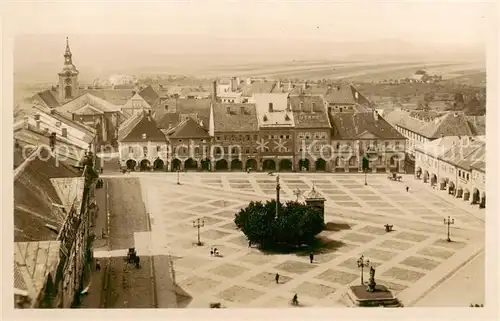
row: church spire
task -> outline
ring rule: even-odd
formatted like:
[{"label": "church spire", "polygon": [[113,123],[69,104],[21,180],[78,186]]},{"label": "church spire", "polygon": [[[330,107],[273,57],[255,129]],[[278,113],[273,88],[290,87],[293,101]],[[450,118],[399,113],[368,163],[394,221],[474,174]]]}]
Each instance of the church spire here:
[{"label": "church spire", "polygon": [[66,48],[64,56],[65,60],[65,64],[72,64],[72,54],[70,50],[68,37],[66,37]]}]

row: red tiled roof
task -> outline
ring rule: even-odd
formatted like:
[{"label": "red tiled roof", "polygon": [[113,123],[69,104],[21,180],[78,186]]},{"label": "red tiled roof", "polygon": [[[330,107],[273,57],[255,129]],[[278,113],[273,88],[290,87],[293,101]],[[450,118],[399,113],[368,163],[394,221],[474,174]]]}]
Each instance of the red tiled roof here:
[{"label": "red tiled roof", "polygon": [[169,138],[178,138],[180,139],[185,138],[208,138],[209,136],[207,131],[202,127],[193,119],[190,117],[184,120],[169,132]]},{"label": "red tiled roof", "polygon": [[150,85],[146,87],[138,93],[151,107],[153,107],[159,99],[160,97],[156,91],[155,91],[151,85]]},{"label": "red tiled roof", "polygon": [[81,176],[79,171],[61,161],[57,163],[53,157],[49,157],[50,153],[47,149],[41,148],[40,157],[36,157],[30,160],[21,168],[19,173],[15,176],[14,183],[14,241],[33,241],[54,240],[57,238],[57,234],[45,227],[45,223],[55,226],[58,230],[62,225],[64,218],[59,212],[53,209],[52,203],[62,204],[55,189],[50,180],[52,178],[75,177]]},{"label": "red tiled roof", "polygon": [[214,132],[246,132],[257,131],[259,129],[255,104],[216,104],[214,107]]},{"label": "red tiled roof", "polygon": [[[119,133],[119,137],[118,141],[123,142],[145,142],[149,141],[154,142],[166,142],[166,138],[164,134],[158,127],[152,116],[146,112],[142,112],[134,115],[120,126]],[[144,139],[144,134],[146,135]]]},{"label": "red tiled roof", "polygon": [[360,135],[367,132],[372,134],[382,139],[404,139],[404,137],[384,119],[379,115],[377,120],[376,120],[373,112],[365,112],[361,113],[338,113],[330,114],[331,123],[334,129],[334,134],[332,139],[355,139]]}]

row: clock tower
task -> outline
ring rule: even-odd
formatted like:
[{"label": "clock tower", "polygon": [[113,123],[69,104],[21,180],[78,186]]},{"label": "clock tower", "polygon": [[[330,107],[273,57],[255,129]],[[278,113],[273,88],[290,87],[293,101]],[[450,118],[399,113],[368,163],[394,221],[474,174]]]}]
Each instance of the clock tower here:
[{"label": "clock tower", "polygon": [[59,102],[63,103],[78,97],[79,90],[78,77],[79,72],[74,65],[72,61],[72,54],[70,50],[69,45],[68,38],[66,38],[66,48],[64,56],[64,65],[62,71],[58,73],[59,78],[58,89]]}]

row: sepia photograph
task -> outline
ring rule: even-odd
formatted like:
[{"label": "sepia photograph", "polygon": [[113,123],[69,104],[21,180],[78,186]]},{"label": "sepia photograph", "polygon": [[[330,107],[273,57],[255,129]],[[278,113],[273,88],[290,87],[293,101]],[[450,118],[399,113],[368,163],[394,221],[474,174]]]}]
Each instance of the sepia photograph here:
[{"label": "sepia photograph", "polygon": [[16,2],[4,7],[3,53],[10,43],[11,68],[3,68],[4,89],[12,99],[4,105],[4,142],[4,188],[12,190],[2,212],[9,245],[2,269],[13,278],[2,282],[15,311],[29,309],[286,309],[290,316],[298,311],[347,311],[341,308],[462,308],[497,309],[498,296],[486,299],[488,286],[498,287],[497,241],[486,241],[487,229],[497,230],[498,220],[495,216],[495,194],[486,178],[486,156],[495,157],[495,146],[487,151],[486,116],[494,128],[498,92],[487,94],[487,88],[498,91],[496,61],[497,3],[464,1],[429,2],[425,1],[372,2],[261,1],[62,2]]}]

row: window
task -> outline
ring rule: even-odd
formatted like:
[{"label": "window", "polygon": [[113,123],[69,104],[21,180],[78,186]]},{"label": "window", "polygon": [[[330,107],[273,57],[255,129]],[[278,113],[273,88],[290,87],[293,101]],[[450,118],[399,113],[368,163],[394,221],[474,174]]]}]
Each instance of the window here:
[{"label": "window", "polygon": [[337,142],[336,147],[337,150],[340,149],[340,143],[338,143]]},{"label": "window", "polygon": [[157,152],[160,152],[161,150],[161,146],[157,146]]},{"label": "window", "polygon": [[148,149],[145,145],[143,148],[143,153],[146,154],[148,153]]},{"label": "window", "polygon": [[218,142],[220,140],[220,136],[217,136],[216,139]]},{"label": "window", "polygon": [[401,147],[400,146],[400,142],[398,141],[396,141],[395,146],[397,148]]},{"label": "window", "polygon": [[283,139],[284,136],[282,135],[280,135],[280,139]]},{"label": "window", "polygon": [[389,142],[386,141],[385,144],[384,144],[387,149],[389,146]]},{"label": "window", "polygon": [[288,135],[286,135],[285,138],[288,139],[291,137]]},{"label": "window", "polygon": [[299,133],[298,137],[300,138],[298,139],[303,139],[304,138],[304,134],[303,133]]},{"label": "window", "polygon": [[355,166],[356,164],[356,156],[355,158],[354,156],[350,158],[349,161],[349,166]]},{"label": "window", "polygon": [[246,135],[246,139],[249,140],[250,140],[250,135]]},{"label": "window", "polygon": [[128,152],[131,153],[133,153],[133,147],[129,146],[128,148]]},{"label": "window", "polygon": [[273,103],[269,103],[269,111],[272,112],[273,110]]},{"label": "window", "polygon": [[199,154],[199,147],[195,147],[194,152],[195,154]]},{"label": "window", "polygon": [[245,151],[246,154],[249,154],[250,153],[250,149],[247,148]]},{"label": "window", "polygon": [[469,179],[469,174],[467,173],[466,178],[467,182]]}]

